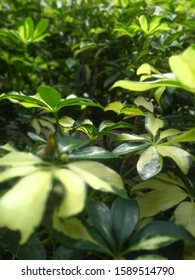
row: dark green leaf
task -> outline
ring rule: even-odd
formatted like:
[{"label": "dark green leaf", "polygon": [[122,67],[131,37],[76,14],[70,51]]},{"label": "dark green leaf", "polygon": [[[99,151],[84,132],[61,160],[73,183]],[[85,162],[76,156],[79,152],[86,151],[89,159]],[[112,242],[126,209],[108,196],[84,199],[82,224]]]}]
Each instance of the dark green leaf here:
[{"label": "dark green leaf", "polygon": [[113,226],[115,235],[120,244],[124,243],[130,236],[134,230],[138,221],[139,215],[139,210],[138,205],[136,201],[132,199],[127,199],[117,198],[114,202],[111,209],[112,221]]},{"label": "dark green leaf", "polygon": [[72,151],[73,150],[78,149],[84,146],[89,143],[89,140],[80,139],[69,136],[65,136],[61,138],[60,138],[58,142],[58,149],[60,153],[67,153]]},{"label": "dark green leaf", "polygon": [[98,201],[88,201],[87,206],[87,212],[89,216],[91,221],[92,221],[93,225],[99,233],[105,240],[113,245],[114,245],[115,242],[113,236],[112,225],[110,209],[102,202]]},{"label": "dark green leaf", "polygon": [[19,247],[17,251],[17,258],[21,259],[22,260],[45,260],[46,258],[46,252],[40,240],[35,236],[33,236],[27,243]]},{"label": "dark green leaf", "polygon": [[131,240],[131,244],[130,251],[143,250],[154,250],[159,248],[164,247],[179,240],[194,242],[195,240],[191,234],[188,231],[182,227],[165,221],[154,221],[149,223],[148,223],[135,233]]}]

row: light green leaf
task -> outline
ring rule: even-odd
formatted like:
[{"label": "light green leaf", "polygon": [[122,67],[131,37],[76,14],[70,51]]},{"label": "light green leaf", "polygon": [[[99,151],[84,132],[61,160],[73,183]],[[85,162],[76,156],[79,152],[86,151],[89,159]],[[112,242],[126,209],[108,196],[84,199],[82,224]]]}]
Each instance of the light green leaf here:
[{"label": "light green leaf", "polygon": [[108,167],[102,164],[97,162],[83,161],[74,162],[67,165],[68,168],[76,173],[81,176],[86,183],[96,190],[102,190],[100,191],[115,193],[121,196],[126,198],[126,194],[124,189],[122,180],[120,176],[114,171]]},{"label": "light green leaf", "polygon": [[192,45],[185,50],[185,51],[178,55],[174,55],[169,58],[169,64],[172,71],[176,76],[179,81],[190,91],[194,93],[195,93],[195,63],[194,65],[195,57],[195,45]]},{"label": "light green leaf", "polygon": [[13,168],[7,167],[9,168],[4,171],[1,171],[0,176],[0,183],[6,181],[6,180],[10,180],[15,177],[22,177],[34,172],[37,170],[37,167],[36,167],[32,165],[24,165],[22,166],[14,166]]},{"label": "light green leaf", "polygon": [[166,88],[165,86],[161,86],[163,87],[159,87],[154,93],[155,98],[158,104],[160,105],[160,100],[162,95]]},{"label": "light green leaf", "polygon": [[170,143],[183,142],[194,142],[195,140],[195,128],[194,128],[190,130],[180,134],[180,135],[177,136],[168,141],[169,145]]},{"label": "light green leaf", "polygon": [[156,147],[152,146],[148,148],[141,154],[137,164],[137,169],[138,173],[142,180],[146,180],[154,176],[160,172],[162,168],[162,159],[160,155],[158,153],[156,149]]},{"label": "light green leaf", "polygon": [[140,82],[125,80],[120,80],[114,83],[114,84],[111,89],[118,87],[120,87],[124,89],[132,91],[136,91],[140,92],[149,90],[154,88],[161,87],[180,87],[181,89],[182,85],[176,80],[166,78],[168,79],[160,79],[153,81],[144,82]]},{"label": "light green leaf", "polygon": [[192,160],[192,158],[190,154],[182,149],[177,147],[171,146],[166,146],[158,145],[157,147],[157,151],[164,157],[168,157],[172,158],[173,162],[174,160],[175,162],[184,174],[187,174],[189,170]]},{"label": "light green leaf", "polygon": [[25,20],[24,24],[25,36],[25,40],[28,42],[30,42],[33,36],[34,28],[34,23],[31,17],[27,17]]},{"label": "light green leaf", "polygon": [[148,33],[148,23],[146,18],[145,15],[143,15],[139,17],[139,23],[142,29],[145,33]]},{"label": "light green leaf", "polygon": [[142,106],[149,111],[153,113],[154,109],[152,102],[147,101],[144,97],[140,96],[138,97],[134,100],[134,101],[137,106]]},{"label": "light green leaf", "polygon": [[[163,187],[161,183],[161,188],[157,188],[156,190],[150,191],[142,196],[137,200],[140,208],[140,218],[155,216],[157,214],[163,211],[166,211],[177,205],[182,201],[189,195],[185,192],[179,187],[175,185],[164,185]],[[149,187],[150,183],[148,183]]]},{"label": "light green leaf", "polygon": [[136,74],[139,75],[145,74],[150,75],[153,71],[153,73],[160,74],[160,72],[155,68],[149,64],[147,63],[145,63],[141,65],[137,70]]},{"label": "light green leaf", "polygon": [[48,172],[38,171],[23,178],[0,198],[0,227],[6,227],[14,231],[18,230],[21,234],[21,239],[20,244],[24,244],[28,239],[35,229],[40,223],[42,219],[46,206],[46,202],[52,187],[51,180],[51,174]]},{"label": "light green leaf", "polygon": [[164,126],[164,122],[163,121],[159,119],[154,117],[155,116],[151,114],[147,116],[145,120],[145,127],[148,131],[149,132],[155,137],[159,129],[163,127]]},{"label": "light green leaf", "polygon": [[185,201],[181,203],[180,204],[176,209],[174,213],[173,220],[174,218],[174,223],[184,226],[194,237],[195,235],[195,203],[193,202]]},{"label": "light green leaf", "polygon": [[53,218],[53,225],[54,229],[61,233],[74,239],[89,241],[93,241],[92,237],[90,235],[87,230],[79,219],[75,218],[73,218],[59,219],[57,215],[54,215]]},{"label": "light green leaf", "polygon": [[56,178],[61,181],[61,182],[64,187],[64,197],[58,209],[57,210],[57,215],[60,217],[68,217],[72,215],[74,215],[82,211],[84,207],[86,198],[86,189],[85,184],[82,178],[68,169],[58,169],[54,171],[54,173]]},{"label": "light green leaf", "polygon": [[140,109],[136,107],[130,106],[126,106],[122,108],[120,112],[120,114],[123,114],[128,117],[141,116],[146,116],[147,114],[145,113]]},{"label": "light green leaf", "polygon": [[104,109],[104,111],[109,111],[110,110],[116,112],[118,114],[120,114],[121,109],[125,106],[120,102],[111,102],[113,103],[109,103]]},{"label": "light green leaf", "polygon": [[[181,131],[176,129],[168,129],[160,133],[159,139],[161,140],[165,138],[179,134]],[[166,143],[167,145],[167,142]]]},{"label": "light green leaf", "polygon": [[38,157],[30,153],[25,152],[21,152],[17,151],[15,152],[11,152],[0,158],[0,166],[25,166],[39,164],[43,163],[43,161]]}]

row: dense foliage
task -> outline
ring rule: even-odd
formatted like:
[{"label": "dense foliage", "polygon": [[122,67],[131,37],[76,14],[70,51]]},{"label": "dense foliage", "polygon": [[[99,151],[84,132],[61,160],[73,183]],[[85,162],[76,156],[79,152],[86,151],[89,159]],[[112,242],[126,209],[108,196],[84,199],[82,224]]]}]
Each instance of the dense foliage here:
[{"label": "dense foliage", "polygon": [[0,136],[0,259],[195,259],[195,179],[194,174],[195,162],[195,65],[194,24],[195,4],[194,0],[117,0],[111,1],[79,0],[46,0],[42,1],[9,0],[0,2]]}]

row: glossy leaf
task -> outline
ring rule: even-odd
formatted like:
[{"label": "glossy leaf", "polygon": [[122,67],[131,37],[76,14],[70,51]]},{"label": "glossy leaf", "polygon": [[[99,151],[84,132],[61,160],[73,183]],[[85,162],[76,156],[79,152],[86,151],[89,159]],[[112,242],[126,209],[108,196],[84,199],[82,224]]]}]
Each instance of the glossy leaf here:
[{"label": "glossy leaf", "polygon": [[148,147],[150,144],[147,142],[126,142],[128,143],[124,143],[116,147],[112,152],[117,155],[122,155],[134,152],[139,151],[143,149]]},{"label": "glossy leaf", "polygon": [[57,210],[56,211],[58,216],[61,217],[68,217],[76,214],[80,212],[84,209],[86,197],[86,187],[84,182],[82,178],[76,174],[69,170],[65,169],[58,169],[54,171],[55,177],[60,181],[61,181],[62,185],[64,188],[64,195],[62,200]]},{"label": "glossy leaf", "polygon": [[195,210],[195,202],[185,201],[179,204],[179,205],[174,212],[173,218],[175,223],[183,226],[195,237],[195,214],[194,216]]},{"label": "glossy leaf", "polygon": [[148,33],[148,23],[146,18],[145,15],[143,15],[139,17],[139,22],[142,29],[145,33]]},{"label": "glossy leaf", "polygon": [[100,201],[88,201],[87,204],[87,212],[91,221],[93,225],[99,233],[105,240],[113,245],[114,245],[115,241],[113,236],[113,232],[112,225],[110,209],[104,203]]},{"label": "glossy leaf", "polygon": [[128,199],[117,198],[114,202],[111,209],[112,218],[112,222],[115,235],[115,236],[121,246],[129,237],[130,237],[133,231],[134,231],[138,221],[139,215],[139,209],[136,201],[130,198]]},{"label": "glossy leaf", "polygon": [[155,116],[151,114],[147,116],[145,120],[145,128],[155,137],[158,132],[158,130],[164,126],[164,122],[163,121],[159,119],[154,117]]},{"label": "glossy leaf", "polygon": [[162,159],[160,155],[158,153],[156,147],[152,146],[148,148],[141,154],[137,164],[137,169],[138,173],[142,180],[146,180],[154,176],[160,172],[162,168]]},{"label": "glossy leaf", "polygon": [[60,102],[61,100],[61,96],[59,92],[55,89],[48,86],[42,85],[40,86],[39,86],[37,90],[41,98],[50,108],[54,110]]},{"label": "glossy leaf", "polygon": [[126,197],[126,193],[124,189],[122,180],[120,176],[114,171],[108,167],[102,164],[97,162],[83,161],[74,162],[67,165],[68,168],[73,171],[77,174],[81,176],[86,183],[96,190],[97,190],[114,193],[118,194],[119,196]]},{"label": "glossy leaf", "polygon": [[125,133],[121,133],[117,138],[117,141],[120,142],[126,141],[137,142],[137,143],[140,142],[146,142],[147,140],[148,139],[143,136],[136,135],[132,134]]},{"label": "glossy leaf", "polygon": [[[51,182],[51,173],[42,171],[37,171],[23,178],[17,183],[0,198],[0,211],[1,215],[0,218],[0,227],[6,227],[12,230],[17,230],[21,232],[21,237],[20,244],[24,244],[28,239],[35,229],[40,223],[42,219],[45,209],[47,200],[52,187]],[[31,181],[34,184],[30,184]]]},{"label": "glossy leaf", "polygon": [[85,148],[78,151],[70,154],[68,157],[68,158],[73,159],[107,159],[111,159],[119,157],[115,154],[101,147],[97,146],[91,146],[86,148]]},{"label": "glossy leaf", "polygon": [[133,238],[131,240],[131,245],[130,249],[131,251],[140,250],[153,250],[161,248],[173,243],[179,240],[184,240],[193,241],[194,240],[191,234],[182,227],[179,226],[165,221],[154,221],[150,223],[149,223],[144,226],[134,234]]},{"label": "glossy leaf", "polygon": [[37,24],[34,31],[33,36],[33,41],[34,41],[43,34],[46,30],[48,26],[49,22],[49,20],[47,19],[41,19]]},{"label": "glossy leaf", "polygon": [[161,140],[165,138],[179,134],[181,131],[177,129],[173,129],[171,128],[169,129],[168,129],[164,131],[161,132],[159,138]]},{"label": "glossy leaf", "polygon": [[69,136],[64,136],[60,138],[58,142],[58,149],[60,153],[68,153],[72,151],[73,150],[78,149],[84,146],[89,143],[89,140],[87,140],[76,138]]},{"label": "glossy leaf", "polygon": [[0,166],[11,166],[15,167],[24,166],[29,166],[37,164],[39,164],[43,163],[41,159],[38,157],[30,153],[25,152],[21,152],[17,151],[15,152],[11,152],[4,156],[0,158]]},{"label": "glossy leaf", "polygon": [[169,58],[169,64],[171,69],[181,83],[182,84],[192,92],[195,93],[195,68],[194,64],[195,56],[195,46],[193,45],[192,45],[185,50],[185,51],[178,55],[174,55]]},{"label": "glossy leaf", "polygon": [[157,150],[161,156],[162,155],[164,157],[170,157],[178,166],[184,174],[187,174],[189,170],[190,166],[192,162],[192,158],[190,154],[184,150],[180,148],[172,146],[165,146],[159,145],[158,147],[157,145]]}]

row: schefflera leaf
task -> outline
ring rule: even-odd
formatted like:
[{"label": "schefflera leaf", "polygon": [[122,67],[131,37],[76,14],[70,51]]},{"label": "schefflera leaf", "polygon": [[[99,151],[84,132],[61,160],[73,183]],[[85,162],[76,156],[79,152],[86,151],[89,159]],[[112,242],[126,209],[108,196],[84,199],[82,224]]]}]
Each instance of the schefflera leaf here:
[{"label": "schefflera leaf", "polygon": [[[45,209],[45,205],[50,192],[52,187],[51,180],[51,175],[49,172],[41,171],[37,171],[28,175],[20,180],[8,191],[0,198],[0,227],[6,227],[12,230],[21,232],[21,237],[20,244],[24,244],[28,239],[37,226],[39,225],[43,216]],[[30,184],[29,182],[34,182]]]},{"label": "schefflera leaf", "polygon": [[192,157],[189,153],[182,149],[177,147],[172,146],[168,146],[158,145],[157,147],[158,153],[164,157],[170,157],[178,166],[184,174],[187,174],[189,170],[190,166],[192,162]]},{"label": "schefflera leaf", "polygon": [[137,164],[137,169],[138,173],[142,180],[146,180],[154,176],[160,172],[162,168],[162,158],[159,154],[156,148],[157,147],[151,146],[144,151],[140,157]]},{"label": "schefflera leaf", "polygon": [[88,161],[77,161],[79,162],[74,162],[67,165],[68,168],[77,174],[89,185],[96,190],[107,192],[115,193],[122,197],[126,198],[127,197],[123,184],[121,177],[114,171],[108,167],[98,162]]}]

